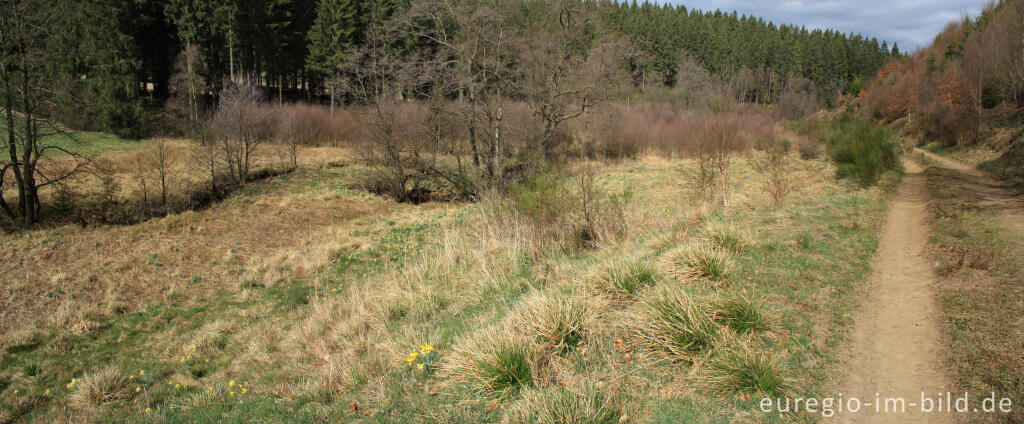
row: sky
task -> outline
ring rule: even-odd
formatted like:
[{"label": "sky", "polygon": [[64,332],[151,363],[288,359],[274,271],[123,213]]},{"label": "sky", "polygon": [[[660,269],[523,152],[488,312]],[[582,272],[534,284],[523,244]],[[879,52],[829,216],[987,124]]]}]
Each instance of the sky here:
[{"label": "sky", "polygon": [[759,16],[776,24],[787,23],[806,26],[810,29],[837,29],[845,33],[858,33],[888,41],[890,48],[895,41],[903,52],[910,52],[929,45],[934,37],[951,21],[959,20],[965,12],[975,18],[989,0],[717,0],[663,0],[668,3],[685,5],[689,9],[736,11],[740,14]]}]

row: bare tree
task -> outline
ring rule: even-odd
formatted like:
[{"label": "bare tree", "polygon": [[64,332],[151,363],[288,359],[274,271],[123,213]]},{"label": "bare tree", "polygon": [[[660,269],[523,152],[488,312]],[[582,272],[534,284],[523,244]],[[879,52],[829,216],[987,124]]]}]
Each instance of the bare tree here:
[{"label": "bare tree", "polygon": [[506,1],[490,0],[457,1],[453,0],[425,0],[414,3],[401,23],[413,34],[438,46],[437,59],[434,65],[438,71],[438,85],[458,97],[457,107],[451,110],[464,122],[473,165],[489,186],[503,185],[505,162],[511,152],[506,143],[508,128],[505,115],[513,74],[508,64],[514,63],[514,46],[521,38],[511,25],[513,5]]},{"label": "bare tree", "polygon": [[144,162],[153,175],[160,191],[160,206],[166,208],[168,201],[168,191],[170,179],[172,175],[175,160],[172,151],[172,147],[169,141],[165,139],[158,139],[153,144],[151,148],[144,154]]},{"label": "bare tree", "polygon": [[187,43],[185,48],[178,56],[174,66],[175,71],[170,82],[173,96],[177,99],[184,99],[186,116],[189,130],[194,133],[198,132],[202,113],[202,94],[206,87],[206,82],[202,76],[204,62],[198,46],[193,43]]},{"label": "bare tree", "polygon": [[555,136],[559,126],[566,121],[578,118],[607,98],[609,88],[624,77],[624,68],[621,61],[628,50],[626,43],[609,36],[601,37],[597,28],[599,20],[585,4],[569,0],[561,0],[541,9],[542,16],[535,28],[523,28],[524,32],[530,32],[518,46],[521,68],[517,76],[524,96],[542,125],[537,144],[539,150],[549,157],[553,155],[559,144]]},{"label": "bare tree", "polygon": [[351,77],[338,86],[348,95],[367,106],[367,112],[370,116],[368,131],[368,144],[363,146],[363,156],[382,178],[374,184],[382,185],[377,189],[384,191],[400,200],[406,200],[410,192],[410,182],[414,176],[416,167],[414,162],[418,156],[419,140],[404,131],[410,126],[415,127],[416,123],[408,122],[408,117],[399,117],[404,101],[401,97],[403,92],[413,85],[416,78],[422,77],[415,61],[408,61],[395,55],[389,48],[389,37],[394,35],[374,25],[367,32],[367,43],[347,56],[342,68]]},{"label": "bare tree", "polygon": [[220,103],[212,118],[211,124],[221,156],[227,165],[228,174],[235,185],[243,186],[249,178],[252,156],[261,145],[270,140],[273,134],[273,115],[264,104],[265,98],[261,87],[257,85],[253,78],[245,78],[240,82],[225,81],[225,86],[221,93]]},{"label": "bare tree", "polygon": [[[64,30],[60,17],[66,12],[63,4],[55,5],[36,0],[0,2],[0,94],[6,129],[4,144],[0,150],[0,188],[9,173],[13,176],[18,198],[16,205],[10,205],[0,191],[0,207],[12,221],[31,226],[38,221],[41,208],[39,197],[40,188],[60,184],[74,174],[85,169],[90,162],[87,157],[61,146],[57,141],[63,138],[73,138],[59,125],[50,119],[55,100],[61,93],[60,82],[62,78],[55,63],[72,54],[64,50],[68,44],[59,39]],[[58,150],[67,153],[73,165],[47,163],[48,154]]]}]

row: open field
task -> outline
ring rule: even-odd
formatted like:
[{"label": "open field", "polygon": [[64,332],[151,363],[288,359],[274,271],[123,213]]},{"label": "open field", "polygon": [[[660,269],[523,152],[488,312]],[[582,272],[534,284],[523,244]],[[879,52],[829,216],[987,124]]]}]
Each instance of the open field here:
[{"label": "open field", "polygon": [[801,185],[779,209],[763,190],[765,176],[751,165],[752,152],[731,166],[730,206],[721,210],[692,199],[677,170],[693,163],[650,156],[632,161],[583,163],[570,168],[565,186],[576,191],[575,176],[592,174],[597,191],[626,198],[620,241],[569,249],[544,247],[530,223],[495,199],[473,204],[402,204],[349,188],[357,165],[313,167],[250,184],[213,207],[125,226],[59,227],[4,236],[1,274],[11,276],[3,311],[4,349],[0,385],[4,421],[244,421],[257,415],[276,421],[527,422],[561,416],[588,416],[596,422],[654,422],[754,420],[814,420],[814,416],[759,416],[755,396],[825,394],[832,386],[837,353],[876,242],[886,196],[884,188],[862,189],[834,180],[832,165],[815,159],[795,164]]}]

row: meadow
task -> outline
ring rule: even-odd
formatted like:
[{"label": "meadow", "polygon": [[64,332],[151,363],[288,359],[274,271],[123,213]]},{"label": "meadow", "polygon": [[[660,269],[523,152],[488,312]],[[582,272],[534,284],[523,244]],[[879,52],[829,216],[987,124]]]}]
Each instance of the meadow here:
[{"label": "meadow", "polygon": [[[756,409],[761,396],[825,394],[834,386],[840,347],[875,245],[888,191],[897,175],[886,172],[881,185],[869,189],[837,177],[833,163],[785,152],[783,162],[795,185],[781,203],[772,196],[768,153],[751,149],[737,155],[728,168],[727,206],[701,198],[685,176],[695,171],[696,161],[650,151],[629,159],[573,161],[547,183],[533,181],[530,193],[545,185],[559,201],[492,195],[475,202],[402,203],[358,188],[364,169],[355,153],[343,147],[303,147],[298,170],[252,182],[210,206],[124,225],[60,225],[3,236],[2,274],[9,277],[3,309],[3,357],[0,367],[0,421],[59,421],[208,422],[245,421],[258,416],[270,421],[429,422],[642,422],[815,421],[815,416],[765,415]],[[596,232],[581,238],[571,223],[594,219]],[[111,163],[131,163],[124,152],[110,151]]]}]

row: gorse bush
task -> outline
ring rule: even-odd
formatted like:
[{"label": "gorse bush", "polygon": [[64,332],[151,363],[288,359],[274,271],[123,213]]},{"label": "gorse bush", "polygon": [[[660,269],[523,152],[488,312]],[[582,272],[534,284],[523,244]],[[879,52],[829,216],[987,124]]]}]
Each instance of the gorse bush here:
[{"label": "gorse bush", "polygon": [[897,166],[897,154],[894,144],[890,141],[893,137],[892,130],[886,126],[873,126],[868,120],[856,119],[847,117],[833,123],[832,135],[829,139],[827,150],[830,157],[837,165],[837,176],[853,178],[863,186],[868,186],[876,184],[882,173]]},{"label": "gorse bush", "polygon": [[576,202],[571,199],[572,195],[557,173],[553,172],[547,172],[530,177],[510,188],[508,195],[509,203],[516,212],[527,219],[537,227],[544,228],[560,223],[572,208]]},{"label": "gorse bush", "polygon": [[524,178],[521,182],[509,188],[506,199],[497,218],[518,221],[528,228],[534,247],[534,253],[539,253],[555,247],[570,250],[593,248],[601,243],[621,240],[627,234],[626,216],[629,204],[633,199],[633,192],[628,188],[618,192],[610,192],[600,189],[587,169],[574,176],[564,175],[556,170],[547,170]]}]

